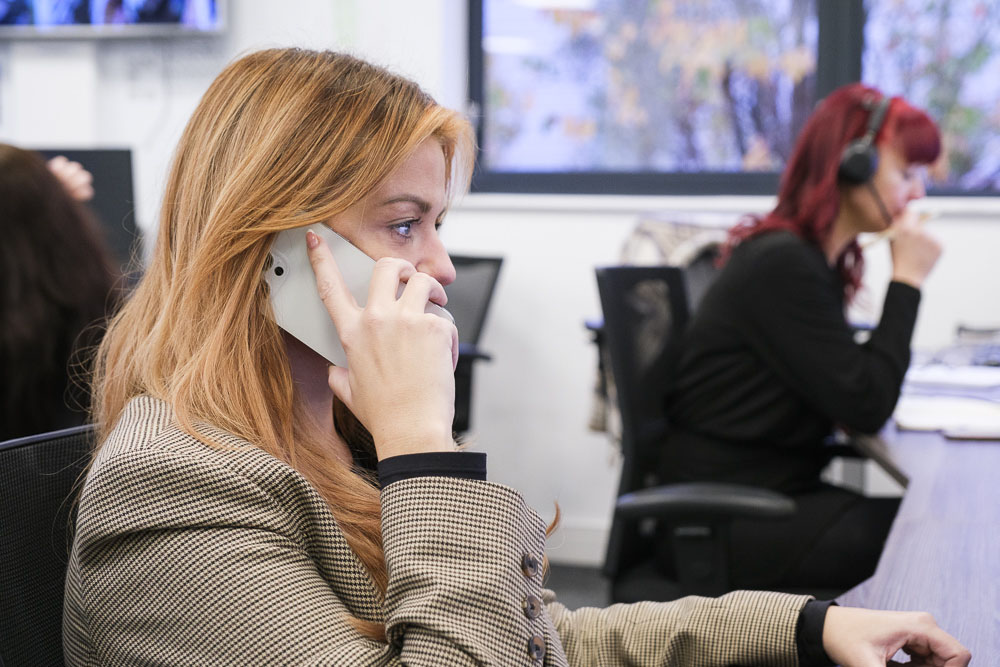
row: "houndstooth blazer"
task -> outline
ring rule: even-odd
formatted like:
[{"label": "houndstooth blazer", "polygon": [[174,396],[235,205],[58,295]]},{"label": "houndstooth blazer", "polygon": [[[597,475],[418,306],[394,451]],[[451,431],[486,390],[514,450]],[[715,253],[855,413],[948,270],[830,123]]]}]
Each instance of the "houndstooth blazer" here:
[{"label": "houndstooth blazer", "polygon": [[[326,504],[310,484],[292,468],[231,434],[211,433],[231,448],[208,447],[176,427],[167,403],[143,396],[130,402],[89,472],[80,499],[76,533],[66,583],[64,646],[68,665],[597,665],[796,665],[795,626],[806,597],[763,592],[735,592],[717,599],[697,598],[569,611],[541,586],[545,525],[514,490],[491,482],[424,476],[392,483],[381,492],[383,538],[390,583],[384,600],[347,544]],[[346,621],[345,614],[387,624],[388,645],[364,638]]]}]

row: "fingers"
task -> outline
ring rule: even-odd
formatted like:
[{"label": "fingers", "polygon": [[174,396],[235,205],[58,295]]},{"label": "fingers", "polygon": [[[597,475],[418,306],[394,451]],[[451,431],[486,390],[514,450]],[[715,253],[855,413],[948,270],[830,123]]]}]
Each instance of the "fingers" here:
[{"label": "fingers", "polygon": [[971,661],[971,654],[960,642],[941,628],[930,614],[923,612],[909,614],[911,618],[908,636],[901,640],[894,648],[902,650],[911,657],[910,665],[940,665],[944,667],[965,667]]},{"label": "fingers", "polygon": [[451,346],[452,354],[452,371],[454,372],[457,368],[457,364],[459,357],[460,349],[458,333],[457,327],[453,324],[451,324],[452,338]]},{"label": "fingers", "polygon": [[898,220],[896,224],[897,227],[910,230],[917,230],[921,229],[923,225],[923,221],[917,213],[908,210]]},{"label": "fingers", "polygon": [[[438,281],[428,274],[417,272],[411,276],[402,290],[398,300],[404,308],[413,312],[423,313],[429,301],[442,306],[447,304],[447,296],[442,285]],[[432,320],[435,326],[449,328],[450,345],[452,360],[452,371],[456,369],[459,353],[458,331],[454,323],[436,315],[432,315]]]},{"label": "fingers", "polygon": [[307,231],[306,240],[308,257],[316,278],[317,290],[337,330],[342,331],[341,327],[348,312],[358,310],[358,306],[333,258],[332,254],[325,241],[312,231]]},{"label": "fingers", "polygon": [[415,267],[411,263],[401,259],[387,257],[377,260],[372,276],[369,288],[367,304],[373,306],[385,306],[396,300],[399,283],[408,281],[413,275],[417,273]]},{"label": "fingers", "polygon": [[910,664],[952,667],[967,667],[971,658],[969,652],[953,637],[939,627],[931,615],[923,612],[901,612],[868,610],[848,607],[829,607],[823,629],[823,647],[833,662],[851,667],[874,667],[884,665],[901,649],[914,658]]},{"label": "fingers", "polygon": [[[971,660],[971,653],[953,637],[938,626],[928,614],[928,627],[925,647],[927,651],[925,655],[931,658],[937,658],[936,663],[942,664],[946,667],[966,667]],[[939,660],[944,660],[943,664]]]},{"label": "fingers", "polygon": [[409,279],[399,295],[400,302],[412,308],[423,311],[428,300],[443,307],[447,302],[447,296],[442,285],[430,275],[423,273],[415,273]]},{"label": "fingers", "polygon": [[443,287],[438,281],[428,274],[418,272],[413,265],[405,260],[393,258],[382,258],[376,263],[368,293],[368,304],[378,306],[397,301],[408,310],[423,312],[428,301],[444,306],[447,302],[447,296]]},{"label": "fingers", "polygon": [[349,369],[331,365],[328,369],[328,384],[335,395],[348,409],[352,409],[353,403],[350,382]]},{"label": "fingers", "polygon": [[79,162],[71,161],[64,156],[56,156],[47,162],[48,168],[59,181],[70,196],[79,201],[89,201],[94,194],[92,183],[93,178],[90,172],[83,168]]}]

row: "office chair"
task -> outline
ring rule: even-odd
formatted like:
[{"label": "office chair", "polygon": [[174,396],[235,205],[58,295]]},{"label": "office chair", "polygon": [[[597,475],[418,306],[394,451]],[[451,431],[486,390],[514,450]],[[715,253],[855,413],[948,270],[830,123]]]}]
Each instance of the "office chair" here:
[{"label": "office chair", "polygon": [[695,312],[699,306],[703,297],[715,279],[719,270],[717,262],[721,252],[721,243],[711,243],[703,246],[687,263],[682,266],[683,277],[689,312]]},{"label": "office chair", "polygon": [[[603,571],[611,583],[611,601],[668,600],[690,594],[717,595],[730,590],[727,567],[729,526],[734,518],[783,518],[795,512],[795,502],[784,495],[762,488],[716,483],[659,484],[656,476],[658,453],[663,444],[667,426],[663,401],[668,389],[672,365],[679,351],[679,339],[689,316],[683,269],[670,266],[639,267],[625,266],[596,269],[604,320],[602,330],[616,392],[621,422],[622,470]],[[653,543],[665,537],[670,543],[675,575],[670,578],[657,566]]]},{"label": "office chair", "polygon": [[455,415],[452,429],[457,433],[464,433],[470,429],[473,369],[476,362],[482,360],[489,361],[492,357],[478,346],[502,263],[502,257],[484,257],[461,255],[450,255],[456,270],[456,280],[445,288],[448,299],[447,308],[454,318],[459,334],[459,357],[455,372],[456,388]]},{"label": "office chair", "polygon": [[70,529],[74,514],[73,487],[89,460],[95,431],[89,425],[0,442],[0,594],[0,665],[23,667],[62,665],[62,617],[65,573],[68,561]]}]

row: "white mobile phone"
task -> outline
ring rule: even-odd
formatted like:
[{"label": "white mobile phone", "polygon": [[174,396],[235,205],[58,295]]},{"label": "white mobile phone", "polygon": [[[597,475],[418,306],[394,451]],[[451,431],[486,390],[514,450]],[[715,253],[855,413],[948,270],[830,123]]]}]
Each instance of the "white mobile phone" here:
[{"label": "white mobile phone", "polygon": [[[264,276],[269,286],[271,303],[277,324],[285,331],[337,366],[347,367],[347,359],[333,323],[320,297],[307,252],[306,231],[311,230],[325,240],[350,292],[358,304],[363,307],[367,300],[369,285],[375,263],[373,259],[324,224],[318,223],[305,227],[295,228],[278,233],[270,251],[271,263]],[[454,319],[448,311],[436,304],[428,302],[425,311],[443,317],[454,324]],[[397,297],[405,286],[401,282]]]}]

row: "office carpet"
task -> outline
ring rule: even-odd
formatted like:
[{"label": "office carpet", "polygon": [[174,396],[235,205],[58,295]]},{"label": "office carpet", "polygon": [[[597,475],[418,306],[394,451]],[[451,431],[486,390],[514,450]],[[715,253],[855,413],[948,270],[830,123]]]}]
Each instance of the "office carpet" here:
[{"label": "office carpet", "polygon": [[550,564],[550,570],[544,586],[555,591],[558,597],[559,601],[571,609],[590,606],[603,607],[608,605],[608,582],[601,576],[598,568],[554,564]]}]

